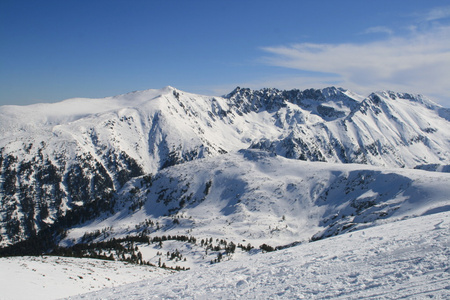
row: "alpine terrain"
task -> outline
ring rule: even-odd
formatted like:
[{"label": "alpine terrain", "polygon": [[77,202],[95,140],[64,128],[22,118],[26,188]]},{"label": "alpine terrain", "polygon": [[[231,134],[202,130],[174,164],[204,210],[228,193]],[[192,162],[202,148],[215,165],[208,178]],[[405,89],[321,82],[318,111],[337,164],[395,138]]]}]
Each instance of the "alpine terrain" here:
[{"label": "alpine terrain", "polygon": [[[254,281],[259,273],[265,284],[277,287],[271,297],[388,297],[379,286],[386,286],[385,277],[389,275],[398,283],[392,291],[403,291],[403,297],[429,295],[443,297],[450,295],[450,287],[444,283],[449,279],[448,246],[448,215],[450,208],[450,111],[421,95],[383,91],[364,97],[341,88],[334,88],[283,91],[275,89],[252,90],[239,87],[223,97],[197,95],[167,87],[160,90],[148,90],[100,99],[70,99],[58,103],[0,107],[0,256],[53,255],[111,260],[110,264],[132,263],[153,270],[151,282],[162,276],[153,288],[141,290],[165,298],[218,296],[234,290],[227,298],[242,296],[259,298],[269,292],[258,289]],[[341,269],[330,270],[335,283],[327,293],[313,287],[306,271],[324,275],[325,264]],[[190,289],[186,278],[217,275],[214,264],[223,264],[227,273],[218,277],[213,286],[202,279],[195,280],[195,289]],[[366,279],[367,264],[358,272],[363,260],[373,260],[373,264],[388,264],[388,269],[374,269],[371,279]],[[293,273],[304,274],[306,287],[302,290],[286,277]],[[405,249],[404,273],[395,273],[400,263],[391,259]],[[365,256],[356,256],[339,248],[340,243],[348,248],[359,245]],[[424,242],[420,251],[434,253],[436,261],[417,253],[414,244]],[[413,288],[415,280],[426,281],[435,291]],[[169,286],[174,295],[164,290],[164,280],[171,277]],[[415,273],[411,266],[416,260],[421,269]],[[36,260],[22,258],[21,263],[35,264]],[[196,293],[206,286],[211,290],[207,294]],[[0,265],[7,266],[10,258],[1,258]],[[64,263],[73,264],[75,258],[65,258]],[[343,283],[352,281],[353,292]],[[114,291],[98,296],[109,298]],[[271,264],[262,269],[266,258]],[[314,258],[301,258],[303,252]],[[55,265],[54,258],[44,259]],[[355,266],[351,273],[346,265]],[[97,288],[109,286],[106,281]],[[372,293],[361,292],[372,287]],[[71,296],[63,293],[54,297]],[[145,297],[137,293],[136,299]]]}]

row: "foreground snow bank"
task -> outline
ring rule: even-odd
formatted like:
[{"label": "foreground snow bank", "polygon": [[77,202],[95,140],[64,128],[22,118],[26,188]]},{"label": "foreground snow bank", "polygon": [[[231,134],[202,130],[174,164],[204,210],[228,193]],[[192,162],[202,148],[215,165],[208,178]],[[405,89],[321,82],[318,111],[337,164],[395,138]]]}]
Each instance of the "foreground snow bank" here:
[{"label": "foreground snow bank", "polygon": [[322,240],[267,254],[258,254],[241,259],[179,273],[170,276],[148,280],[78,296],[70,299],[176,299],[181,298],[194,299],[234,299],[240,297],[251,299],[303,298],[308,299],[321,298],[344,299],[375,298],[379,299],[435,297],[439,299],[448,299],[450,295],[450,212],[444,212],[383,225]]},{"label": "foreground snow bank", "polygon": [[131,265],[126,263],[101,260],[46,256],[40,257],[16,257],[0,258],[0,299],[55,299],[115,286],[151,278],[159,277],[170,272],[152,267]]}]

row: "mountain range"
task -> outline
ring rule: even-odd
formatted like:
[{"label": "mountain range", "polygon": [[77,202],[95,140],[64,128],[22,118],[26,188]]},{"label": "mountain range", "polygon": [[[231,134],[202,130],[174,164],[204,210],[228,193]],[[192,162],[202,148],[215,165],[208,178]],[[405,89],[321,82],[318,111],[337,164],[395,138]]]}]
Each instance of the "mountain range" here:
[{"label": "mountain range", "polygon": [[[70,99],[58,103],[0,107],[0,246],[0,254],[76,253],[80,255],[93,255],[176,268],[190,268],[200,264],[220,261],[236,252],[234,246],[247,252],[256,247],[268,251],[402,219],[450,210],[450,109],[445,108],[420,95],[382,91],[363,97],[342,88],[330,88],[286,91],[274,89],[251,90],[239,87],[223,97],[197,95],[166,87],[160,90],[148,90],[100,99]],[[106,242],[113,240],[122,246],[107,247]],[[162,250],[176,254],[161,257]],[[132,250],[130,244],[139,245],[139,252]]]}]

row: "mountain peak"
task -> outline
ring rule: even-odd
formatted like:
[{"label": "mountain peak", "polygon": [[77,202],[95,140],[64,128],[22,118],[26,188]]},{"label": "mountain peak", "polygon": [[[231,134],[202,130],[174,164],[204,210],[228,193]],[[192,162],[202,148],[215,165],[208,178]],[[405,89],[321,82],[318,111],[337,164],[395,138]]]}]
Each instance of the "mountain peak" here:
[{"label": "mountain peak", "polygon": [[430,109],[442,108],[441,106],[424,96],[420,94],[413,94],[409,93],[397,92],[389,90],[381,90],[383,91],[372,92],[367,98],[371,100],[376,103],[383,99],[387,101],[407,100],[411,102],[415,102],[421,104]]},{"label": "mountain peak", "polygon": [[160,90],[165,93],[167,92],[170,92],[177,91],[177,89],[169,85],[164,87]]}]

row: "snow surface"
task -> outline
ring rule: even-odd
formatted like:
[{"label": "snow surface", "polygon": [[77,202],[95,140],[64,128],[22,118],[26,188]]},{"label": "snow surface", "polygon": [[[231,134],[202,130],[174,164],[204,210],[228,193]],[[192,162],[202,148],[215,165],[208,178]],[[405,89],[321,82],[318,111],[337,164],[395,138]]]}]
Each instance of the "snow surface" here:
[{"label": "snow surface", "polygon": [[[162,170],[153,179],[149,186],[142,177],[130,181],[119,194],[117,213],[96,219],[69,230],[66,237],[59,245],[66,246],[82,242],[83,234],[97,231],[106,233],[97,236],[93,241],[98,242],[130,235],[135,236],[145,231],[149,236],[186,235],[196,237],[198,242],[188,246],[177,241],[164,242],[162,248],[156,244],[145,243],[138,245],[144,259],[156,265],[160,257],[156,253],[179,250],[188,261],[163,261],[169,266],[195,267],[200,264],[208,264],[218,254],[211,252],[205,255],[205,249],[199,246],[199,241],[206,238],[223,239],[236,244],[251,245],[257,248],[264,243],[274,247],[331,236],[349,231],[436,212],[448,211],[450,207],[450,174],[406,169],[383,168],[365,165],[297,161],[255,150],[244,150],[237,153],[230,153],[210,158],[193,161]],[[151,220],[160,226],[144,226],[145,220]],[[141,208],[132,208],[135,203],[141,203]]]},{"label": "snow surface", "polygon": [[[31,257],[0,258],[2,299],[52,299],[70,296],[69,299],[266,299],[420,299],[428,298],[445,299],[450,298],[450,212],[443,212],[364,229],[270,253],[253,252],[236,260],[201,267],[193,270],[175,273],[169,273],[137,266],[131,266],[117,262],[102,262],[97,260],[50,257],[37,258]],[[103,286],[112,287],[81,295],[75,295]]]},{"label": "snow surface", "polygon": [[351,299],[412,299],[429,298],[446,299],[450,298],[450,213],[447,212],[384,225],[298,246],[272,253],[263,254],[259,253],[237,261],[226,262],[153,280],[148,280],[72,298],[77,299],[233,299],[241,297],[245,299]]},{"label": "snow surface", "polygon": [[170,271],[148,266],[138,266],[126,263],[102,260],[49,256],[40,256],[36,257],[14,257],[0,258],[0,299],[57,299],[91,291],[99,290],[108,287],[112,287],[146,279],[157,278],[171,273]]}]

